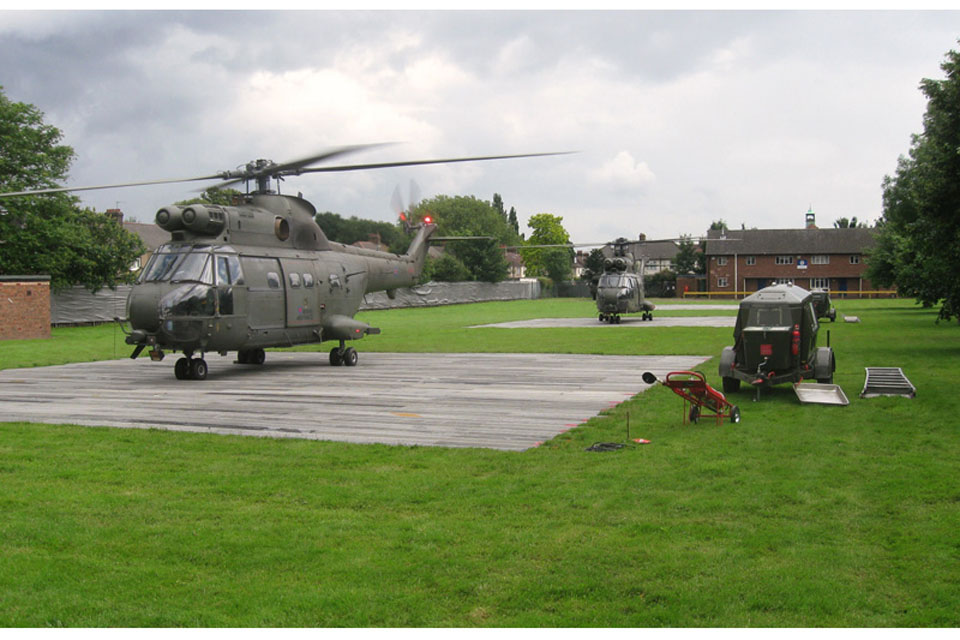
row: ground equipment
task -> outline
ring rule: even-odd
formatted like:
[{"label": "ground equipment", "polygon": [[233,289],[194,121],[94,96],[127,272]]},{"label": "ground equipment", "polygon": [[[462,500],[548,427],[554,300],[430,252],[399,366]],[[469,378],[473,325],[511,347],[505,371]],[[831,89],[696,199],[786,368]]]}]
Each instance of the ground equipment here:
[{"label": "ground equipment", "polygon": [[[651,372],[645,372],[642,377],[645,383],[652,384],[659,381],[684,399],[683,418],[685,424],[689,418],[690,423],[697,423],[700,417],[715,417],[717,425],[721,424],[723,418],[728,418],[732,424],[740,422],[741,417],[739,408],[727,401],[724,395],[707,384],[703,373],[695,371],[677,371],[668,373],[665,380],[661,381]],[[712,412],[706,414],[704,410]]]}]

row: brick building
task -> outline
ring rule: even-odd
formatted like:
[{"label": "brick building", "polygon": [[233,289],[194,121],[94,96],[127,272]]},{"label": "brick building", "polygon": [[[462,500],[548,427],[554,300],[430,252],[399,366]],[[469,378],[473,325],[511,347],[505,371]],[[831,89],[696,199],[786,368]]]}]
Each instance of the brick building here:
[{"label": "brick building", "polygon": [[863,276],[866,269],[865,253],[874,246],[874,230],[866,228],[819,229],[813,226],[808,214],[808,229],[786,229],[709,231],[706,243],[707,291],[714,293],[754,292],[767,286],[780,283],[791,283],[809,290],[825,289],[836,295],[873,290],[873,284]]},{"label": "brick building", "polygon": [[50,309],[50,276],[0,276],[0,340],[11,339],[49,338],[51,334]]}]

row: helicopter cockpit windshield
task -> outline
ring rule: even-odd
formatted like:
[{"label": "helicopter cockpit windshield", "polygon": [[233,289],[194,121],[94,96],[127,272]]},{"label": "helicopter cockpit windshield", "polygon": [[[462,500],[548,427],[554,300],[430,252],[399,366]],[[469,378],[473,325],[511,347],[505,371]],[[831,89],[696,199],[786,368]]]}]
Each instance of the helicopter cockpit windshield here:
[{"label": "helicopter cockpit windshield", "polygon": [[139,282],[196,282],[213,285],[213,274],[211,264],[209,247],[183,246],[165,245],[160,247],[151,259],[141,276]]},{"label": "helicopter cockpit windshield", "polygon": [[625,288],[629,289],[634,288],[635,280],[623,274],[612,273],[608,273],[601,276],[598,285],[599,287],[610,288]]}]

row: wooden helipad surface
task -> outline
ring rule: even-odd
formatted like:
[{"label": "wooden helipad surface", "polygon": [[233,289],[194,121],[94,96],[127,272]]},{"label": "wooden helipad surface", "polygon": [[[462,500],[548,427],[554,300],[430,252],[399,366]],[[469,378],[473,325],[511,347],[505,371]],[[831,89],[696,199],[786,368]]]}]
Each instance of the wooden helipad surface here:
[{"label": "wooden helipad surface", "polygon": [[606,356],[538,354],[411,354],[361,353],[358,367],[330,367],[324,353],[267,353],[267,363],[260,367],[233,364],[233,357],[208,356],[209,376],[205,381],[177,381],[173,374],[173,357],[158,363],[130,359],[0,371],[0,420],[178,430],[210,433],[317,439],[357,443],[490,448],[521,451],[549,439],[647,388],[640,376],[648,369],[660,376],[670,371],[694,368],[708,358],[693,356]]}]

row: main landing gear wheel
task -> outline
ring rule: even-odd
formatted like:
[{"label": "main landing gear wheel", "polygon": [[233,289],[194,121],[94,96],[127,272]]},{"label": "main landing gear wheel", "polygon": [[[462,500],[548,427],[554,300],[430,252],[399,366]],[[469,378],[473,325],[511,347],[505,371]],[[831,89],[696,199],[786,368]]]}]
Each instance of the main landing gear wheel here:
[{"label": "main landing gear wheel", "polygon": [[354,348],[350,347],[344,351],[342,358],[344,366],[356,366],[358,359],[358,352]]},{"label": "main landing gear wheel", "polygon": [[333,366],[356,366],[358,361],[358,353],[352,346],[344,349],[338,348],[333,348],[330,352],[330,364]]},{"label": "main landing gear wheel", "polygon": [[730,413],[730,422],[734,424],[739,423],[741,419],[740,409],[736,406],[732,406]]},{"label": "main landing gear wheel", "polygon": [[250,349],[238,351],[237,363],[246,364],[260,365],[265,362],[265,351],[261,348],[256,348],[254,349]]},{"label": "main landing gear wheel", "polygon": [[208,371],[207,363],[201,358],[195,358],[190,363],[190,377],[194,380],[202,380],[206,379]]},{"label": "main landing gear wheel", "polygon": [[178,380],[202,380],[206,379],[208,371],[208,364],[201,358],[196,358],[192,359],[185,357],[181,357],[175,364],[174,372],[175,376]]}]

